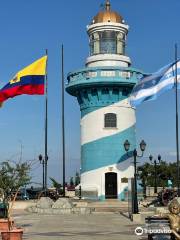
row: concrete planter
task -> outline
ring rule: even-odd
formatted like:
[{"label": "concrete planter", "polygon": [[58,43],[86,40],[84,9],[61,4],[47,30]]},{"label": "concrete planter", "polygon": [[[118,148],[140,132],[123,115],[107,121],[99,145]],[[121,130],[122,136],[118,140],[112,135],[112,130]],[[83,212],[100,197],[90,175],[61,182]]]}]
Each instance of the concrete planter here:
[{"label": "concrete planter", "polygon": [[1,231],[2,240],[22,240],[23,233],[23,229],[19,228],[15,228],[9,231]]},{"label": "concrete planter", "polygon": [[14,225],[14,221],[12,220],[7,221],[9,220],[5,218],[6,219],[0,219],[0,231],[7,231]]}]

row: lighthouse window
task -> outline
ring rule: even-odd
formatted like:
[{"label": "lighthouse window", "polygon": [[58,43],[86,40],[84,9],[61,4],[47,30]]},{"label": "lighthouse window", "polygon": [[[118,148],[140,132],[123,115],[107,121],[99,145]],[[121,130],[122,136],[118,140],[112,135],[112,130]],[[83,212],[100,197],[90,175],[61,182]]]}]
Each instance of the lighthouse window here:
[{"label": "lighthouse window", "polygon": [[90,38],[90,55],[100,54],[99,53],[99,33],[95,33],[91,35]]},{"label": "lighthouse window", "polygon": [[125,45],[126,37],[125,33],[121,32],[113,31],[100,31],[98,32],[92,33],[90,36],[90,55],[103,54],[117,54],[124,55],[125,53]]},{"label": "lighthouse window", "polygon": [[94,36],[92,34],[90,37],[90,55],[93,55],[94,53]]},{"label": "lighthouse window", "polygon": [[116,54],[117,50],[116,49],[116,32],[112,31],[104,31],[100,33],[100,52],[104,54],[108,53],[109,54]]},{"label": "lighthouse window", "polygon": [[112,113],[108,113],[104,115],[104,127],[107,128],[116,128],[117,126],[117,118],[116,114]]},{"label": "lighthouse window", "polygon": [[124,55],[125,53],[125,35],[123,33],[119,32],[117,35],[117,54],[121,54]]}]

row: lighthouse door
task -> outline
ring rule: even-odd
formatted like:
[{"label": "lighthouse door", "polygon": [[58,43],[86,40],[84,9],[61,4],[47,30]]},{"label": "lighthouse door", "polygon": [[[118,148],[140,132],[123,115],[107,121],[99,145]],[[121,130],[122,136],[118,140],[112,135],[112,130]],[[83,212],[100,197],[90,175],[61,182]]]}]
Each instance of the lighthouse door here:
[{"label": "lighthouse door", "polygon": [[111,172],[109,172],[105,174],[105,198],[108,199],[112,198],[115,199],[117,198],[117,173]]}]

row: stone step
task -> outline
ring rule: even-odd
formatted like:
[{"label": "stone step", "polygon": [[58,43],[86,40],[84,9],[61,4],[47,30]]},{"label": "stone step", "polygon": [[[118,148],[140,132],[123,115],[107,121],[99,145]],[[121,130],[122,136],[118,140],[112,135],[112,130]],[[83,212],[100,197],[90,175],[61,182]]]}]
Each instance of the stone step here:
[{"label": "stone step", "polygon": [[88,205],[86,206],[93,207],[108,207],[106,208],[111,207],[120,207],[118,208],[124,207],[122,208],[127,207],[128,207],[128,203],[124,204],[120,203],[88,203]]},{"label": "stone step", "polygon": [[96,207],[95,209],[94,207],[94,212],[111,212],[118,213],[124,211],[122,212],[127,211],[127,208],[113,207]]}]

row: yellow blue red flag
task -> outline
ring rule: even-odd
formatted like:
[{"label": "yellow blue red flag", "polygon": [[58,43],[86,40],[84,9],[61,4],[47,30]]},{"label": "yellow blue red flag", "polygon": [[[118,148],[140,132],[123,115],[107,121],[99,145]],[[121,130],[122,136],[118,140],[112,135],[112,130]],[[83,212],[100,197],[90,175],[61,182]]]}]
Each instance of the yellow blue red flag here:
[{"label": "yellow blue red flag", "polygon": [[38,95],[43,95],[44,93],[45,80],[46,70],[47,56],[43,56],[43,57],[34,62],[17,73],[14,78],[9,81],[9,83],[4,86],[0,91],[0,101],[1,103],[5,101],[9,98],[12,98],[16,96],[24,94],[33,95],[37,94]]}]

